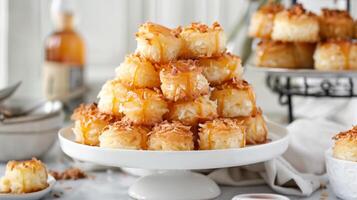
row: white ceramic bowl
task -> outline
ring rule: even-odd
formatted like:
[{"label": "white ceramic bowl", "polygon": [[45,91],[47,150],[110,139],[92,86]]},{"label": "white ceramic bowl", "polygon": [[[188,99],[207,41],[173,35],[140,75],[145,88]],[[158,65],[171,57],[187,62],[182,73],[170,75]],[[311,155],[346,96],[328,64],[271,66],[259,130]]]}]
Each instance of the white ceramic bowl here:
[{"label": "white ceramic bowl", "polygon": [[33,157],[40,157],[50,149],[57,138],[58,129],[59,130],[63,124],[64,116],[64,112],[58,112],[58,113],[48,118],[40,119],[33,121],[25,122],[21,123],[1,124],[0,127],[0,161],[17,160],[29,159]]},{"label": "white ceramic bowl", "polygon": [[348,161],[339,159],[333,157],[332,153],[332,149],[328,149],[325,154],[327,172],[329,179],[330,184],[334,192],[339,198],[351,200],[357,200],[357,162]]}]

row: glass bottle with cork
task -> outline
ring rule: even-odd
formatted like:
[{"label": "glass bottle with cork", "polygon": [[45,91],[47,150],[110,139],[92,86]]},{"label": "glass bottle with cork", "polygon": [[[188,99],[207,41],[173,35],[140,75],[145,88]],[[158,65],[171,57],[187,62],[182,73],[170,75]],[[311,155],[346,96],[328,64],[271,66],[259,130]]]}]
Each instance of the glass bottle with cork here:
[{"label": "glass bottle with cork", "polygon": [[75,24],[75,18],[73,4],[70,0],[53,0],[51,10],[52,17],[55,27],[55,31],[50,35],[48,37],[45,42],[45,60],[43,70],[43,84],[45,97],[49,100],[59,100],[63,102],[67,111],[72,111],[78,104],[84,101],[85,87],[84,73],[85,63],[85,43],[81,37],[74,28]]}]

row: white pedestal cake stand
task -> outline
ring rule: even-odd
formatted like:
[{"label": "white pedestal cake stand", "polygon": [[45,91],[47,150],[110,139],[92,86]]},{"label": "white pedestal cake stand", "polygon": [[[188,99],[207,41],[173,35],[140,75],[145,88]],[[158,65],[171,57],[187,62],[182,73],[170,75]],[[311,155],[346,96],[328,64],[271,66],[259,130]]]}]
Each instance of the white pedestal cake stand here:
[{"label": "white pedestal cake stand", "polygon": [[220,168],[247,165],[267,161],[284,153],[288,146],[288,133],[286,129],[272,122],[268,122],[269,136],[270,141],[265,144],[256,145],[238,149],[213,150],[195,151],[154,151],[113,149],[96,147],[79,144],[75,142],[73,133],[70,127],[61,129],[59,133],[59,139],[61,147],[64,153],[75,159],[110,166],[161,170],[165,170],[162,172],[142,177],[137,180],[129,189],[129,195],[135,199],[156,200],[187,200],[212,199],[220,195],[220,190],[216,183],[207,177],[201,174],[188,171],[188,170]]}]

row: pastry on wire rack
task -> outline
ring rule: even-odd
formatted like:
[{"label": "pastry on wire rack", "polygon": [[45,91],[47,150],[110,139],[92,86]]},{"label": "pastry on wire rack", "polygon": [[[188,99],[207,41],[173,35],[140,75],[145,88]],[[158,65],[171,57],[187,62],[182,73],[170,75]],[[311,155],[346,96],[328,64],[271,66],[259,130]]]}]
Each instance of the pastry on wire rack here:
[{"label": "pastry on wire rack", "polygon": [[179,60],[177,61],[171,62],[165,65],[161,66],[162,68],[160,72],[161,88],[162,92],[166,99],[172,101],[187,100],[191,100],[196,98],[209,92],[209,84],[207,80],[202,73],[202,68],[198,67],[194,61],[190,60]]},{"label": "pastry on wire rack", "polygon": [[98,146],[108,148],[129,149],[140,150],[145,150],[147,146],[147,135],[150,130],[146,127],[138,125],[134,125],[126,121],[122,120],[114,123],[106,127],[106,128],[103,132],[99,137],[100,145]]},{"label": "pastry on wire rack", "polygon": [[139,31],[136,34],[137,47],[136,52],[145,57],[151,61],[157,63],[166,63],[170,61],[174,60],[178,57],[181,50],[182,45],[182,41],[178,36],[178,32],[158,24],[148,22],[143,24],[139,27]]},{"label": "pastry on wire rack", "polygon": [[217,100],[217,107],[218,113],[220,117],[236,117],[249,116],[255,113],[256,109],[255,100],[255,95],[252,87],[246,81],[242,80],[233,80],[220,85],[215,87],[211,95],[211,99]]},{"label": "pastry on wire rack", "polygon": [[99,142],[98,138],[106,126],[116,121],[120,120],[120,117],[108,114],[103,113],[98,110],[97,105],[93,103],[94,104],[82,104],[77,108],[74,111],[71,117],[74,122],[74,126],[73,130],[75,137],[76,142],[83,144],[94,146],[98,146]]},{"label": "pastry on wire rack", "polygon": [[221,119],[216,119],[212,121],[208,121],[200,125],[199,134],[199,149],[202,150],[227,149],[232,148],[241,148],[245,146],[245,139],[246,135],[245,130],[245,126],[241,124],[241,123],[234,119],[226,118],[219,118]]},{"label": "pastry on wire rack", "polygon": [[255,54],[255,64],[258,66],[276,68],[296,68],[294,69],[303,68],[312,68],[314,64],[313,57],[316,45],[313,43],[300,43],[284,42],[267,40],[263,40],[258,43]]},{"label": "pastry on wire rack", "polygon": [[210,27],[205,24],[199,23],[192,23],[185,27],[180,30],[180,37],[183,41],[183,45],[180,57],[185,58],[192,58],[205,57],[218,56],[225,52],[226,48],[226,37],[224,33],[223,28],[216,22]]},{"label": "pastry on wire rack", "polygon": [[258,108],[256,113],[248,117],[244,117],[236,118],[237,121],[242,123],[246,128],[246,144],[252,144],[250,145],[266,143],[267,139],[268,131],[266,123],[264,117],[262,116],[262,112],[260,108]]},{"label": "pastry on wire rack", "polygon": [[148,143],[148,150],[175,151],[185,151],[194,150],[193,134],[190,130],[190,126],[186,126],[179,122],[174,122],[170,123],[166,121],[156,125],[149,134]]},{"label": "pastry on wire rack", "polygon": [[320,30],[320,35],[322,39],[349,39],[353,38],[354,30],[354,23],[353,19],[347,11],[339,10],[326,9],[322,9],[322,14],[319,18]]},{"label": "pastry on wire rack", "polygon": [[151,62],[145,58],[136,54],[132,54],[125,57],[124,62],[120,66],[116,68],[115,73],[116,71],[116,76],[122,83],[132,87],[143,88],[150,88],[159,87],[160,85],[159,73]]},{"label": "pastry on wire rack", "polygon": [[199,121],[200,122],[213,119],[217,117],[218,116],[217,111],[217,105],[216,101],[214,101],[210,100],[208,95],[204,95],[206,96],[202,96],[190,101],[178,102],[172,102],[170,106],[168,117],[170,120],[174,120],[179,121],[186,125],[197,125]]},{"label": "pastry on wire rack", "polygon": [[270,3],[268,4],[263,6],[258,10],[254,13],[251,19],[249,29],[249,35],[252,37],[267,39],[271,39],[271,34],[273,30],[274,19],[276,14],[281,11],[285,9],[284,8],[281,4],[274,3]]},{"label": "pastry on wire rack", "polygon": [[46,166],[39,160],[33,158],[32,160],[22,161],[9,161],[6,166],[5,174],[0,180],[0,193],[14,193],[18,194],[36,192],[44,189],[49,186],[47,180],[48,176]]},{"label": "pastry on wire rack", "polygon": [[315,69],[325,71],[351,70],[357,70],[357,44],[355,41],[347,40],[330,40],[325,42],[319,43],[314,54]]},{"label": "pastry on wire rack", "polygon": [[198,59],[197,64],[199,66],[203,68],[203,74],[211,85],[215,85],[220,84],[233,78],[240,79],[243,73],[243,67],[242,67],[240,58],[230,53],[225,53],[220,56],[217,57],[203,58]]},{"label": "pastry on wire rack", "polygon": [[112,80],[108,80],[102,87],[98,95],[99,100],[98,103],[98,107],[100,111],[101,112],[117,116],[122,116],[123,114],[119,110],[120,104],[121,106],[121,100],[125,98],[128,91],[129,90],[127,86],[122,83],[119,79],[114,79]]},{"label": "pastry on wire rack", "polygon": [[275,40],[289,42],[317,42],[319,39],[319,24],[318,17],[314,14],[305,10],[301,4],[297,4],[289,9],[280,12],[276,14],[274,21],[274,25],[272,35],[272,39]]},{"label": "pastry on wire rack", "polygon": [[352,129],[338,134],[334,137],[335,141],[335,144],[333,148],[333,156],[336,158],[350,161],[357,162],[357,126],[354,126]]}]

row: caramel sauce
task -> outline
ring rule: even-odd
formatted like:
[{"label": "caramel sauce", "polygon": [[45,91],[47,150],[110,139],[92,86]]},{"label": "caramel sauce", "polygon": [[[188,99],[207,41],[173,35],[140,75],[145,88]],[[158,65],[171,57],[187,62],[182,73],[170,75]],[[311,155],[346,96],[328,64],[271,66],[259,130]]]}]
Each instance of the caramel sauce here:
[{"label": "caramel sauce", "polygon": [[215,52],[217,52],[218,54],[219,50],[219,32],[216,32],[215,37]]},{"label": "caramel sauce", "polygon": [[350,67],[349,60],[350,54],[349,56],[350,52],[349,54],[350,46],[350,44],[346,42],[344,42],[340,44],[340,48],[344,57],[345,62],[344,63],[344,67],[345,69],[349,69]]}]

